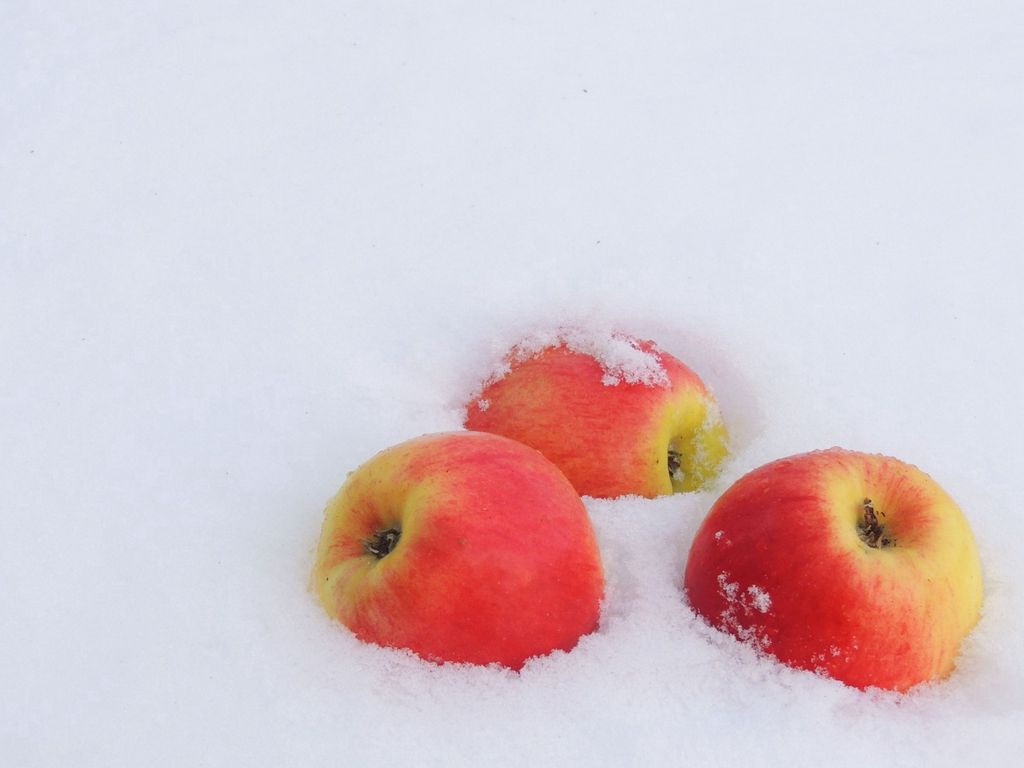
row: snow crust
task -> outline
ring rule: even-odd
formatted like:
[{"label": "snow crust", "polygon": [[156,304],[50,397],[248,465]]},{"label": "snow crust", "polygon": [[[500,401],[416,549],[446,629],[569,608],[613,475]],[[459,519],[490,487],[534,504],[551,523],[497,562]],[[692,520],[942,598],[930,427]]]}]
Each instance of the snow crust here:
[{"label": "snow crust", "polygon": [[[1024,749],[1024,517],[1020,516],[1024,215],[1022,5],[1008,2],[710,3],[358,3],[112,2],[7,3],[0,31],[0,765],[24,767],[375,765],[457,766],[911,766],[1014,765]],[[324,616],[306,589],[324,504],[350,471],[382,448],[418,434],[458,428],[466,398],[514,343],[546,328],[610,329],[651,340],[692,367],[716,394],[735,452],[714,489],[660,499],[587,500],[609,580],[600,629],[572,651],[530,661],[523,671],[430,665],[406,653],[363,645]],[[814,674],[786,669],[705,625],[686,607],[680,586],[690,541],[716,497],[744,472],[779,456],[835,445],[896,455],[925,469],[959,501],[974,529],[985,570],[985,610],[950,679],[901,696],[853,690]],[[623,347],[600,349],[615,376],[646,368]],[[772,596],[743,589],[736,610],[760,610]]]}]

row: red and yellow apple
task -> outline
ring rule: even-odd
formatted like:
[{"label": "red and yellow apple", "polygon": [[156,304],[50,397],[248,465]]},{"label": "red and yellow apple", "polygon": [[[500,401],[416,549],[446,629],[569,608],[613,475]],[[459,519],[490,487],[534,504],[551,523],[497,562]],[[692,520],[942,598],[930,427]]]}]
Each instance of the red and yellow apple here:
[{"label": "red and yellow apple", "polygon": [[382,451],[351,474],[327,506],[312,579],[313,588],[325,610],[363,640],[385,646],[409,649],[428,660],[503,665],[517,670],[530,657],[573,648],[581,636],[597,628],[603,591],[603,568],[590,520],[579,496],[559,470],[535,450],[497,435],[463,432],[423,436]]},{"label": "red and yellow apple", "polygon": [[981,567],[970,527],[954,500],[924,472],[897,459],[833,448],[774,461],[743,476],[714,505],[695,536],[685,569],[684,588],[692,608],[709,623],[794,667],[818,672],[859,688],[874,687],[904,691],[921,682],[943,678],[951,672],[962,639],[978,621],[982,599]]},{"label": "red and yellow apple", "polygon": [[488,382],[467,407],[466,428],[504,435],[539,450],[564,472],[580,494],[607,498],[633,494],[649,498],[702,488],[715,474],[727,451],[727,434],[713,396],[697,374],[673,356],[659,349],[654,343],[616,335],[598,345],[576,343],[563,337],[538,350],[513,349],[506,358],[507,371]]}]

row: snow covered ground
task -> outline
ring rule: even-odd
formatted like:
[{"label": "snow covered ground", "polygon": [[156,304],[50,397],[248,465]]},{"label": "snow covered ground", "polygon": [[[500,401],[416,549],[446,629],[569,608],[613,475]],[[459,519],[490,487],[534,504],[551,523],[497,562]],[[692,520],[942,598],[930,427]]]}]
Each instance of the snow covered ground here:
[{"label": "snow covered ground", "polygon": [[[1024,6],[1015,2],[375,2],[10,2],[0,9],[0,758],[2,766],[715,765],[1008,765],[1024,751],[1024,518],[1022,510],[1024,207]],[[735,454],[714,491],[655,500],[588,501],[610,580],[602,627],[572,652],[532,661],[523,672],[429,665],[407,654],[362,645],[325,617],[305,589],[325,502],[349,471],[381,448],[418,434],[459,427],[463,400],[515,339],[569,322],[647,336],[694,367],[715,390],[736,440]],[[986,573],[986,609],[950,680],[900,696],[858,691],[774,664],[704,627],[682,602],[679,586],[688,543],[717,494],[742,473],[772,458],[831,445],[888,453],[920,465],[955,495],[974,527]]]}]

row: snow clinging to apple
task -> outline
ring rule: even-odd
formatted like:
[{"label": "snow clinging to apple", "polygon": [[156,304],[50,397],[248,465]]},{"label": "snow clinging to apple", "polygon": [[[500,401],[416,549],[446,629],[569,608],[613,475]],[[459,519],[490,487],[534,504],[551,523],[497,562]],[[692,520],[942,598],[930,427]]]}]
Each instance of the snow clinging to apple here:
[{"label": "snow clinging to apple", "polygon": [[903,691],[923,682],[944,678],[952,670],[961,641],[978,620],[982,601],[982,573],[971,529],[957,504],[933,479],[915,467],[893,458],[833,448],[774,461],[743,476],[715,503],[694,539],[685,569],[684,588],[692,608],[709,623],[789,665],[827,675],[857,688],[875,687]]},{"label": "snow clinging to apple", "polygon": [[465,425],[469,429],[501,434],[538,449],[561,469],[581,495],[609,498],[627,495],[651,497],[705,488],[728,453],[728,434],[712,393],[695,372],[651,341],[641,340],[620,333],[602,334],[576,329],[562,329],[548,333],[536,334],[517,344],[505,357],[502,366],[467,403]]}]

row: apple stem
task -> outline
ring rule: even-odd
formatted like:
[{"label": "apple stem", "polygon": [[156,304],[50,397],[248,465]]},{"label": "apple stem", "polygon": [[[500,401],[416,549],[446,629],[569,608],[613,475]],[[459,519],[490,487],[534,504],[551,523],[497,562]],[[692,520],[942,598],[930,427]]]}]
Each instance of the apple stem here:
[{"label": "apple stem", "polygon": [[885,517],[885,513],[875,509],[870,498],[865,498],[862,503],[864,516],[858,524],[858,532],[861,538],[869,547],[876,548],[891,547],[894,543],[893,539],[885,535],[886,530],[879,520],[879,516]]},{"label": "apple stem", "polygon": [[396,528],[389,528],[389,529],[378,531],[370,538],[364,541],[364,547],[368,553],[374,555],[377,559],[381,559],[390,553],[397,544],[400,537],[400,530]]}]

